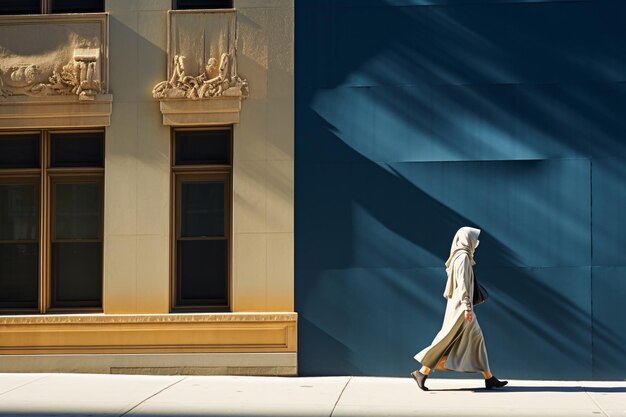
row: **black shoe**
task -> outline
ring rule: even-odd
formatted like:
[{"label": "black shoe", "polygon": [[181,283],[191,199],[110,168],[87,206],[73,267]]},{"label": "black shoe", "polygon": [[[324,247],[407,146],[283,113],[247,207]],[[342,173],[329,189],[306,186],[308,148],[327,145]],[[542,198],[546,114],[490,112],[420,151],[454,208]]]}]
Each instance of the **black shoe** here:
[{"label": "black shoe", "polygon": [[490,377],[492,378],[486,379],[485,380],[485,385],[486,389],[500,388],[503,387],[508,384],[508,381],[502,381],[498,380],[495,376]]},{"label": "black shoe", "polygon": [[428,376],[429,375],[425,375],[420,372],[416,370],[416,371],[412,372],[411,375],[414,378],[418,385],[420,389],[424,391],[428,391],[429,389],[425,386],[425,382]]}]

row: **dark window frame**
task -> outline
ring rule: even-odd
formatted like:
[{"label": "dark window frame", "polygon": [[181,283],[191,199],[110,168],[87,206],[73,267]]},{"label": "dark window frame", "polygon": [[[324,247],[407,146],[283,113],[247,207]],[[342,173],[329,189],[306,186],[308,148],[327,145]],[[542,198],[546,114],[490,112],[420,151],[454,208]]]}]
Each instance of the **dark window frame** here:
[{"label": "dark window frame", "polygon": [[[105,141],[103,134],[95,135],[103,132],[97,131],[82,130],[80,131],[50,131],[49,135],[50,137],[49,141],[50,145],[50,154],[48,160],[49,168],[61,169],[70,168],[104,168]],[[55,157],[54,140],[56,135],[63,139],[67,139],[68,133],[70,137],[78,133],[86,133],[94,136],[98,136],[100,149],[99,150],[102,155],[101,161],[99,161],[99,164],[75,162],[57,162],[56,164],[52,164]],[[72,141],[83,141],[83,138],[76,137],[68,140]]]},{"label": "dark window frame", "polygon": [[[105,142],[105,129],[59,129],[44,131],[45,141],[45,157],[44,161],[46,168],[46,195],[48,206],[45,212],[46,217],[47,233],[45,245],[46,270],[44,280],[45,295],[44,304],[45,312],[54,313],[97,313],[103,311],[104,279],[103,275],[104,225],[104,166],[64,166],[52,167],[52,139],[54,135],[79,135],[83,133],[99,133],[102,137],[102,150],[104,162]],[[100,231],[101,255],[100,259],[101,265],[101,297],[99,306],[93,306],[89,301],[80,306],[80,302],[60,303],[56,301],[56,288],[53,279],[53,256],[52,249],[55,227],[54,221],[55,217],[54,185],[60,182],[72,183],[85,182],[92,182],[95,180],[100,182],[101,187],[100,206]]]},{"label": "dark window frame", "polygon": [[37,222],[36,239],[20,240],[0,240],[0,245],[7,244],[37,244],[37,283],[38,289],[37,296],[36,307],[25,306],[25,303],[16,301],[0,302],[0,312],[3,314],[35,314],[39,313],[39,301],[41,297],[41,264],[40,260],[41,252],[41,218],[39,210],[41,203],[41,183],[39,174],[30,173],[28,168],[25,173],[14,172],[10,174],[5,170],[0,171],[0,184],[33,184],[36,188],[36,198],[35,205],[38,209],[37,218]]},{"label": "dark window frame", "polygon": [[0,141],[4,137],[10,137],[14,138],[21,135],[26,136],[38,135],[39,155],[39,166],[35,167],[21,168],[0,168],[0,183],[10,183],[33,182],[38,184],[38,218],[37,225],[38,263],[37,267],[38,293],[37,308],[25,307],[20,307],[14,303],[8,303],[4,306],[0,306],[0,314],[36,314],[40,312],[41,305],[42,283],[42,276],[43,270],[41,261],[42,247],[41,243],[43,226],[41,213],[41,209],[43,198],[42,190],[43,184],[41,179],[43,170],[41,162],[42,158],[44,141],[40,130],[26,130],[24,131],[6,131],[0,132]]},{"label": "dark window frame", "polygon": [[[232,298],[232,235],[232,200],[233,196],[232,183],[233,149],[233,131],[232,126],[219,126],[213,127],[171,128],[171,181],[170,254],[170,311],[179,313],[183,312],[231,312]],[[186,305],[180,296],[181,279],[178,275],[178,242],[188,240],[220,240],[226,240],[227,253],[226,258],[226,291],[225,298],[226,304],[211,304],[209,300],[205,300],[205,305]],[[181,237],[182,228],[181,223],[181,192],[182,184],[189,181],[223,182],[225,184],[224,191],[224,237],[219,237],[185,238]],[[215,165],[176,165],[176,133],[183,131],[209,131],[212,130],[228,130],[230,138],[230,163]]]},{"label": "dark window frame", "polygon": [[[174,150],[174,164],[177,166],[230,166],[232,159],[232,130],[217,130],[219,129],[205,130],[177,130],[181,133],[180,137],[177,136],[176,146]],[[193,144],[207,139],[219,141],[217,144],[225,154],[220,156],[219,152],[210,155],[202,154],[202,151],[209,151],[206,147],[199,150],[197,148],[193,150]],[[188,136],[189,133],[198,133],[210,135],[210,138],[199,136]],[[189,150],[193,151],[193,159],[188,159],[184,160],[184,155],[189,157]],[[199,159],[199,156],[207,156],[213,160]],[[185,143],[189,148],[184,147],[184,139],[189,141]],[[217,132],[217,134],[212,133]]]},{"label": "dark window frame", "polygon": [[[79,312],[102,312],[104,284],[103,274],[104,228],[104,174],[97,172],[89,172],[85,170],[81,172],[54,173],[48,176],[49,186],[49,198],[50,204],[48,212],[49,216],[49,238],[47,243],[48,269],[47,279],[48,287],[47,311],[53,313]],[[56,258],[52,247],[56,243],[100,243],[100,283],[101,287],[99,304],[91,300],[75,301],[57,301],[57,287],[54,264]],[[57,195],[55,187],[59,184],[78,184],[81,183],[97,183],[100,188],[100,205],[98,239],[56,239],[56,201]]]},{"label": "dark window frame", "polygon": [[[41,136],[39,132],[4,132],[0,134],[0,143],[6,140],[14,140],[21,136],[31,140],[35,140],[34,146],[36,153],[34,156],[35,162],[33,165],[29,165],[19,166],[14,164],[13,166],[3,166],[2,161],[0,161],[0,169],[5,170],[15,170],[22,173],[25,170],[40,170],[41,166]],[[23,153],[25,149],[20,149],[20,153]],[[0,147],[0,152],[3,152],[1,145]]]},{"label": "dark window frame", "polygon": [[52,255],[54,207],[53,194],[53,184],[60,181],[92,182],[97,181],[100,185],[100,227],[99,236],[102,247],[100,261],[103,267],[104,229],[104,167],[51,167],[51,137],[55,134],[65,134],[98,133],[102,135],[103,153],[106,140],[105,129],[71,129],[15,131],[0,132],[0,140],[5,136],[30,135],[39,134],[39,168],[0,168],[0,183],[7,182],[27,181],[36,182],[38,186],[37,200],[38,226],[38,309],[22,308],[0,307],[0,314],[35,314],[58,313],[98,313],[103,311],[104,276],[102,276],[102,288],[99,306],[88,306],[66,305],[55,307],[53,294],[54,288],[52,280]]},{"label": "dark window frame", "polygon": [[214,9],[218,10],[229,9],[234,9],[234,0],[204,0],[204,3],[218,3],[213,5],[209,4],[195,7],[179,7],[179,0],[172,0],[172,10],[199,10]]},{"label": "dark window frame", "polygon": [[[99,10],[88,11],[80,10],[59,11],[54,11],[54,3],[60,0],[40,0],[36,3],[39,3],[38,10],[36,11],[33,10],[28,12],[22,11],[18,13],[8,13],[4,11],[0,3],[0,15],[15,15],[50,14],[57,14],[80,13],[101,13],[105,12],[105,0],[95,0],[99,3],[97,9]],[[89,0],[80,0],[83,4]]]}]

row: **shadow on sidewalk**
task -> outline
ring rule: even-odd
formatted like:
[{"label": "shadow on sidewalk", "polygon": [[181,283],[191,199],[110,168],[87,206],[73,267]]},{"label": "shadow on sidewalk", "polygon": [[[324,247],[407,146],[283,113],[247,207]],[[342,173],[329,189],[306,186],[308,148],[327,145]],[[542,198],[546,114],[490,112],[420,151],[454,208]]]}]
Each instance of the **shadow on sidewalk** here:
[{"label": "shadow on sidewalk", "polygon": [[498,390],[487,390],[485,389],[477,390],[477,392],[554,392],[580,392],[603,393],[626,393],[626,387],[588,387],[584,386],[574,387],[552,386],[508,386]]},{"label": "shadow on sidewalk", "polygon": [[428,392],[470,391],[480,393],[499,393],[522,392],[527,392],[531,393],[538,392],[551,392],[574,393],[580,392],[599,393],[626,393],[626,387],[600,387],[572,386],[568,387],[562,386],[507,386],[503,388],[488,390],[484,388],[459,388],[431,389]]}]

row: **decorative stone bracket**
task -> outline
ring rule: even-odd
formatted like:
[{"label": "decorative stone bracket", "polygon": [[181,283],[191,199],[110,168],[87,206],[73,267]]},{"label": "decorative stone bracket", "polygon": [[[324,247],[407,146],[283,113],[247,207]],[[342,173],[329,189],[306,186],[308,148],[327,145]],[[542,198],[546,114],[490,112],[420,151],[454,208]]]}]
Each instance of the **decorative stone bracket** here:
[{"label": "decorative stone bracket", "polygon": [[108,13],[92,14],[9,16],[0,16],[0,128],[88,127],[109,125],[113,99],[107,93],[108,65]]},{"label": "decorative stone bracket", "polygon": [[168,66],[168,79],[157,84],[152,91],[153,97],[159,100],[164,124],[172,126],[226,124],[239,122],[239,113],[241,109],[241,101],[249,95],[248,82],[238,74],[237,57],[236,10],[201,11],[168,11],[168,55],[170,59]]}]

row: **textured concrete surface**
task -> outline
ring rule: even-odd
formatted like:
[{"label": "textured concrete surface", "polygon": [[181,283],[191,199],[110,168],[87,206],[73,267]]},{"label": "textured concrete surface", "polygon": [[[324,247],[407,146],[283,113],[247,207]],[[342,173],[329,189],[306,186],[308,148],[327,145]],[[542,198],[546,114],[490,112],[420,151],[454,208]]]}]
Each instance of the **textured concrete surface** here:
[{"label": "textured concrete surface", "polygon": [[429,379],[430,392],[421,392],[411,378],[335,377],[301,378],[214,376],[158,376],[63,374],[0,374],[0,416],[30,417],[67,416],[117,417],[126,416],[151,417],[166,416],[367,416],[626,416],[626,382],[511,381],[507,388],[496,391],[487,391],[482,388],[482,380],[470,379]]}]

